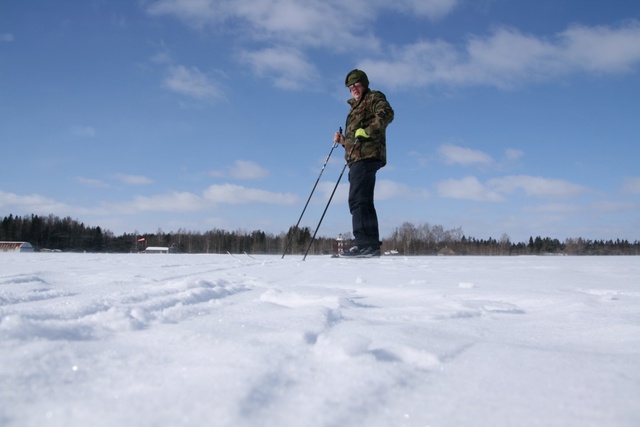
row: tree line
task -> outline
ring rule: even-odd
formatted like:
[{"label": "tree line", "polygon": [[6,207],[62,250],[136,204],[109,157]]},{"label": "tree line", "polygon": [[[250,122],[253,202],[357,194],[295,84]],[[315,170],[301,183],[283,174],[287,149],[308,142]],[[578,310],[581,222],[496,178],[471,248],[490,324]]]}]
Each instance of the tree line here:
[{"label": "tree line", "polygon": [[[215,229],[204,232],[197,232],[181,229],[176,232],[165,233],[160,229],[155,233],[125,233],[119,236],[98,226],[92,227],[69,217],[26,215],[21,217],[10,214],[4,217],[0,226],[0,241],[25,241],[30,243],[38,250],[56,250],[68,252],[103,252],[122,253],[139,252],[150,246],[169,247],[172,252],[187,253],[221,253],[282,254],[289,243],[288,254],[303,254],[309,246],[312,234],[308,227],[292,227],[286,232],[274,234],[258,230],[250,231],[240,229],[233,231]],[[512,242],[507,233],[498,238],[479,239],[465,235],[460,227],[451,229],[426,223],[419,225],[405,222],[383,241],[382,250],[403,255],[523,255],[563,254],[570,255],[640,255],[640,242],[624,240],[592,240],[580,238],[569,238],[561,241],[547,237],[530,237],[528,242]],[[335,237],[316,237],[308,254],[335,254],[338,250],[338,243]],[[342,235],[345,249],[349,247],[352,236],[349,231]]]},{"label": "tree line", "polygon": [[[257,230],[249,232],[245,230],[230,231],[217,229],[210,230],[203,233],[180,229],[176,232],[166,233],[159,229],[156,233],[127,233],[117,236],[112,232],[98,227],[92,227],[70,217],[60,218],[53,215],[46,216],[28,215],[20,217],[11,214],[2,219],[0,226],[0,241],[25,241],[30,243],[38,250],[52,250],[68,252],[107,252],[120,253],[139,252],[150,246],[169,247],[175,252],[186,253],[236,253],[273,254],[282,253],[289,242],[289,253],[304,253],[311,239],[311,232],[308,227],[298,228],[292,227],[288,232],[276,235]],[[309,254],[325,254],[334,253],[336,243],[334,238],[316,237]]]}]

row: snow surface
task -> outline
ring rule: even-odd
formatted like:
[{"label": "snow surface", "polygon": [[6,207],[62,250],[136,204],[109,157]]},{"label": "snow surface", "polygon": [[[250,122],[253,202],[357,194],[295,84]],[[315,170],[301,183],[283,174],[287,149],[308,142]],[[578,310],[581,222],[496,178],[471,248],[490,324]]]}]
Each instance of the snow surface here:
[{"label": "snow surface", "polygon": [[0,254],[0,426],[27,426],[368,426],[640,426],[640,257],[383,257],[379,259],[333,259],[326,257],[279,256],[142,254],[4,254]]}]

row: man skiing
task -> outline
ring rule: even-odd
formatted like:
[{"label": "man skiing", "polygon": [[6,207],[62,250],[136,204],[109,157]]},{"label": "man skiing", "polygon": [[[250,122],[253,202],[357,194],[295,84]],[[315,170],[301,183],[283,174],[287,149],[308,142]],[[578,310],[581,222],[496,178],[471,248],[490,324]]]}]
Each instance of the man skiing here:
[{"label": "man skiing", "polygon": [[393,121],[394,112],[383,93],[369,89],[369,81],[365,71],[355,69],[346,74],[345,85],[349,88],[352,98],[348,100],[351,109],[347,117],[344,136],[337,131],[333,140],[345,147],[345,158],[349,167],[349,207],[352,218],[352,227],[355,243],[348,251],[343,252],[340,256],[360,258],[380,256],[380,244],[378,222],[374,201],[374,191],[377,171],[386,164],[386,127]]}]

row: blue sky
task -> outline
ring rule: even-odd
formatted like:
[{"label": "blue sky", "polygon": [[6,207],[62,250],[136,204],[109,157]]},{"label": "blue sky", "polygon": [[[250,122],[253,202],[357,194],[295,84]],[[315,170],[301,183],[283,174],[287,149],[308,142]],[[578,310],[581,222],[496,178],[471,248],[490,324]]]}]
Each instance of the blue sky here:
[{"label": "blue sky", "polygon": [[[446,229],[461,227],[467,236],[498,239],[505,233],[515,242],[535,237],[639,240],[640,232],[640,2],[627,0],[539,0],[534,2],[513,0],[297,1],[292,0],[230,1],[197,0],[85,1],[11,0],[0,3],[0,138],[2,157],[0,172],[0,214],[67,216],[117,233],[225,230],[261,230],[277,234],[295,224],[348,110],[344,75],[357,66],[368,73],[372,88],[383,91],[397,114],[388,131],[388,165],[378,173],[376,198],[382,237],[405,223],[441,225]],[[343,166],[342,147],[336,148],[301,224],[314,229]],[[350,231],[346,173],[318,234],[328,236]]]}]

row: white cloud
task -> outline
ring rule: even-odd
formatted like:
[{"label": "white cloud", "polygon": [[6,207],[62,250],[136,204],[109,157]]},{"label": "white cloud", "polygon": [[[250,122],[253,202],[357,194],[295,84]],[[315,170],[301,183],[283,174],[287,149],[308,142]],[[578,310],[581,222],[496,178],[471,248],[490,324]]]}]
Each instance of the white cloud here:
[{"label": "white cloud", "polygon": [[10,42],[14,41],[14,37],[13,34],[7,33],[3,34],[0,34],[0,42]]},{"label": "white cloud", "polygon": [[221,178],[226,176],[226,172],[225,172],[222,170],[212,170],[208,172],[208,176],[209,175],[213,177],[221,177]]},{"label": "white cloud", "polygon": [[339,40],[340,36],[352,38],[348,30],[343,27],[341,16],[345,10],[339,3],[314,0],[299,1],[293,0],[263,0],[259,2],[251,1],[239,1],[234,11],[235,15],[244,19],[249,22],[254,32],[254,37],[258,39],[267,38],[273,40],[286,41],[287,44],[312,46],[327,45]]},{"label": "white cloud", "polygon": [[154,63],[161,64],[171,64],[172,62],[172,58],[169,52],[163,50],[157,52],[151,57],[151,61]]},{"label": "white cloud", "polygon": [[581,26],[572,26],[560,35],[561,53],[566,54],[570,63],[574,68],[599,72],[611,72],[615,73],[630,71],[640,60],[640,21],[632,21],[619,28],[612,28],[604,26],[591,27]]},{"label": "white cloud", "polygon": [[451,179],[439,182],[437,188],[439,195],[443,197],[464,200],[481,201],[500,202],[504,200],[503,196],[497,192],[490,189],[484,185],[476,178],[471,176],[460,179]]},{"label": "white cloud", "polygon": [[[217,0],[159,0],[149,4],[147,12],[153,15],[172,15],[189,25],[201,29],[237,19],[241,19],[253,29],[260,29],[269,33],[294,34],[307,38],[315,34],[319,35],[316,39],[322,39],[324,34],[338,33],[337,36],[343,36],[346,28],[353,28],[366,23],[391,9],[412,16],[422,16],[431,19],[438,19],[452,12],[461,0],[396,0],[392,2],[384,0],[352,0],[347,2],[338,0],[262,0],[258,2],[254,0],[221,1]],[[358,20],[351,19],[349,25],[344,24],[345,17],[352,17],[358,15]]]},{"label": "white cloud", "polygon": [[523,211],[539,213],[552,214],[564,214],[580,212],[584,208],[576,204],[554,203],[550,204],[545,204],[541,205],[524,207]]},{"label": "white cloud", "polygon": [[551,38],[547,38],[526,34],[511,28],[499,28],[487,37],[471,36],[465,46],[459,47],[441,40],[422,40],[406,46],[392,48],[390,54],[392,59],[387,61],[371,59],[359,63],[375,81],[397,87],[441,84],[456,85],[487,85],[505,88],[531,81],[542,81],[577,73],[620,73],[630,71],[640,63],[640,21],[632,20],[617,28],[601,26],[597,27],[573,26]]},{"label": "white cloud", "polygon": [[[200,30],[210,27],[218,29],[227,25],[231,32],[241,28],[243,37],[261,42],[277,43],[289,46],[322,46],[344,51],[354,46],[366,46],[370,49],[378,48],[379,43],[369,32],[370,25],[383,6],[364,0],[353,0],[349,2],[318,0],[263,0],[259,2],[252,0],[239,0],[222,2],[213,0],[160,0],[153,3],[147,8],[147,12],[153,15],[165,15],[174,16],[190,26]],[[350,17],[358,14],[359,20],[350,20],[350,25],[345,25],[345,17]],[[443,0],[433,0],[429,3],[439,3]]]},{"label": "white cloud", "polygon": [[337,188],[335,182],[325,181],[320,182],[317,188],[317,193],[322,196],[317,197],[313,196],[313,202],[321,204],[326,204],[335,188],[335,192],[332,200],[332,204],[339,204],[346,203],[348,199],[349,188],[349,184],[342,180],[341,181]]},{"label": "white cloud", "polygon": [[153,15],[173,15],[189,24],[198,28],[201,28],[208,24],[214,24],[220,22],[229,16],[229,12],[230,2],[219,2],[212,0],[159,0],[161,1],[152,2],[147,9],[147,12]]},{"label": "white cloud", "polygon": [[110,186],[106,183],[100,180],[82,177],[77,177],[76,180],[82,184],[91,187],[95,187],[106,188]]},{"label": "white cloud", "polygon": [[123,203],[109,208],[109,211],[114,210],[118,212],[131,214],[133,213],[146,211],[155,212],[188,212],[201,211],[206,205],[200,196],[187,192],[169,192],[171,193],[148,196],[136,196],[132,202]]},{"label": "white cloud", "polygon": [[[334,51],[346,51],[355,47],[375,51],[379,49],[380,43],[371,33],[369,23],[373,22],[379,7],[360,0],[346,4],[342,2],[281,0],[219,2],[204,0],[160,0],[150,4],[146,11],[151,14],[173,16],[187,24],[200,30],[210,27],[215,29],[226,28],[233,32],[242,27],[239,49],[235,56],[240,63],[248,64],[256,75],[272,81],[275,87],[288,90],[298,90],[319,79],[320,75],[316,67],[309,59],[305,49],[312,47],[329,48]],[[174,91],[199,99],[218,99],[223,97],[221,88],[209,77],[196,68],[175,65],[170,67],[164,86]],[[357,12],[362,18],[350,25],[344,25],[344,16],[351,16]],[[168,54],[153,57],[155,62],[169,62]],[[358,12],[365,9],[373,12],[363,15]],[[241,47],[243,42],[251,48]]]},{"label": "white cloud", "polygon": [[632,194],[640,194],[640,177],[629,177],[625,179],[625,181],[622,190],[623,193]]},{"label": "white cloud", "polygon": [[383,7],[399,10],[411,16],[423,16],[433,20],[437,20],[450,13],[451,13],[460,2],[459,0],[396,0],[391,2],[386,0],[374,2]]},{"label": "white cloud", "polygon": [[421,166],[426,166],[433,160],[431,156],[418,151],[410,151],[408,154],[411,159]]},{"label": "white cloud", "polygon": [[572,183],[564,180],[522,175],[518,176],[508,176],[496,179],[489,180],[487,186],[502,194],[511,194],[519,190],[524,191],[525,195],[543,198],[556,198],[575,197],[586,193],[590,190],[581,185]]},{"label": "white cloud", "polygon": [[520,150],[516,149],[507,149],[505,153],[505,159],[508,161],[513,161],[518,159],[524,156],[524,152]]},{"label": "white cloud", "polygon": [[519,176],[507,176],[490,180],[483,184],[476,177],[471,176],[460,179],[451,179],[443,181],[437,184],[438,193],[443,197],[466,200],[483,201],[505,201],[507,196],[521,190],[528,196],[553,199],[560,198],[576,197],[590,191],[586,187],[563,180],[523,175]]},{"label": "white cloud", "polygon": [[212,185],[204,190],[200,195],[189,192],[173,192],[149,196],[136,196],[133,201],[113,207],[116,211],[124,213],[133,213],[142,211],[165,212],[194,212],[212,209],[215,205],[228,204],[234,205],[243,204],[262,203],[288,205],[295,203],[297,199],[294,195],[285,193],[277,193],[230,184]]},{"label": "white cloud", "polygon": [[257,51],[244,51],[239,55],[240,61],[250,64],[257,75],[270,78],[274,81],[274,85],[283,89],[298,89],[318,77],[318,72],[314,66],[304,58],[303,54],[295,49],[283,48],[269,48]]},{"label": "white cloud", "polygon": [[[280,88],[296,88],[316,74],[305,50],[309,48],[328,48],[335,52],[366,51],[369,58],[356,65],[366,70],[373,81],[395,87],[438,85],[486,85],[506,88],[532,81],[542,81],[577,73],[617,73],[630,71],[640,63],[640,21],[630,20],[618,26],[572,26],[550,37],[527,34],[513,28],[497,28],[487,35],[471,35],[463,45],[455,45],[442,40],[420,40],[408,45],[390,47],[388,52],[381,52],[381,42],[375,34],[376,21],[381,15],[395,12],[414,17],[438,19],[452,12],[461,1],[457,0],[401,0],[392,2],[377,0],[328,1],[324,0],[265,0],[258,2],[251,0],[222,1],[208,0],[159,0],[148,4],[147,13],[158,16],[173,16],[194,28],[236,31],[241,28],[239,41],[263,44],[242,49],[241,60],[251,64],[257,74],[273,79]],[[380,61],[370,55],[381,53],[390,59]],[[358,15],[358,19],[348,19],[349,24],[345,26],[345,18]],[[299,76],[312,76],[302,80]]]},{"label": "white cloud", "polygon": [[443,158],[446,164],[452,164],[471,165],[475,164],[488,165],[493,163],[493,159],[488,155],[480,151],[453,145],[443,145],[439,147],[439,151]]},{"label": "white cloud", "polygon": [[[413,187],[406,184],[390,180],[382,179],[376,180],[375,195],[375,199],[379,201],[397,199],[405,199],[414,200],[420,198],[426,198],[430,195],[426,189]],[[349,192],[349,183],[344,175],[341,183],[336,187],[335,182],[325,181],[320,182],[313,198],[313,202],[322,205],[326,205],[335,187],[336,189],[332,201],[332,205],[347,203]]]},{"label": "white cloud", "polygon": [[229,174],[234,178],[244,180],[250,180],[259,179],[265,177],[269,175],[269,171],[255,163],[250,161],[238,160],[234,162],[233,166],[229,168]]},{"label": "white cloud", "polygon": [[143,176],[123,174],[115,174],[114,177],[118,180],[125,184],[138,185],[148,185],[154,182],[150,179]]},{"label": "white cloud", "polygon": [[196,67],[188,68],[181,65],[173,65],[168,68],[167,75],[163,83],[166,88],[172,91],[201,100],[218,100],[224,98],[223,92],[214,81]]},{"label": "white cloud", "polygon": [[18,194],[0,191],[0,210],[8,213],[12,211],[21,212],[25,212],[48,215],[51,214],[61,214],[72,210],[69,205],[64,204],[43,196],[37,194],[27,195],[18,195]]},{"label": "white cloud", "polygon": [[[328,1],[324,0],[265,0],[258,2],[251,0],[219,1],[211,0],[159,0],[150,3],[145,11],[154,16],[172,16],[200,31],[208,29],[238,32],[240,41],[256,42],[269,47],[254,47],[241,49],[238,59],[242,62],[250,64],[256,74],[274,81],[275,86],[285,89],[298,89],[319,77],[316,67],[307,60],[306,48],[327,48],[334,52],[348,52],[353,50],[373,52],[380,52],[381,42],[374,34],[376,18],[392,10],[407,15],[437,19],[451,12],[460,0],[403,0],[391,2],[375,0]],[[191,94],[193,90],[186,90],[183,84],[171,83],[180,92]],[[175,80],[183,81],[183,77]]]},{"label": "white cloud", "polygon": [[634,211],[638,209],[638,205],[637,203],[621,201],[601,201],[595,202],[590,206],[596,211],[601,212],[611,213],[629,211]]},{"label": "white cloud", "polygon": [[249,188],[241,186],[229,184],[224,184],[220,185],[212,185],[203,191],[203,195],[206,200],[216,203],[225,204],[242,204],[259,203],[280,204],[289,205],[294,203],[298,200],[295,195],[288,193],[277,193],[264,190]]},{"label": "white cloud", "polygon": [[251,161],[241,160],[236,160],[232,165],[223,170],[216,170],[209,172],[209,175],[216,177],[230,177],[241,180],[253,180],[263,178],[269,175],[269,171],[256,163]]},{"label": "white cloud", "polygon": [[429,195],[428,191],[424,189],[414,188],[408,185],[394,181],[381,179],[376,182],[375,194],[376,200],[386,200],[399,198],[414,199],[417,197],[422,198],[428,197]]}]

